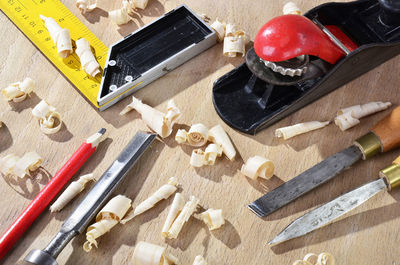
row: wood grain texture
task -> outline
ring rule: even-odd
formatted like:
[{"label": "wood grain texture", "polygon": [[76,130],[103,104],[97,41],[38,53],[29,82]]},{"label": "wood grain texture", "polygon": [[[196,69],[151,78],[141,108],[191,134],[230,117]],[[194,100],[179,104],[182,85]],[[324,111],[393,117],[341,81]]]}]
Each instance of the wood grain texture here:
[{"label": "wood grain texture", "polygon": [[[227,127],[215,112],[211,99],[211,90],[214,80],[242,63],[244,58],[227,58],[222,56],[222,44],[218,44],[134,94],[143,101],[164,112],[168,100],[173,98],[184,114],[180,126],[202,123],[210,127],[219,123],[224,127],[233,141],[240,155],[233,163],[225,158],[218,160],[215,166],[195,169],[188,165],[192,148],[178,145],[172,137],[154,144],[129,174],[125,183],[116,191],[133,199],[135,204],[139,203],[174,175],[182,184],[182,193],[187,199],[191,194],[200,198],[202,207],[223,208],[227,222],[223,228],[210,233],[204,223],[192,217],[176,240],[163,241],[160,232],[172,198],[159,203],[154,209],[139,216],[126,225],[119,225],[100,239],[99,248],[87,253],[83,252],[84,235],[77,236],[58,257],[59,264],[130,264],[135,244],[142,240],[164,246],[184,264],[192,264],[195,255],[203,255],[210,264],[238,265],[243,264],[290,264],[310,252],[319,253],[325,251],[332,253],[340,265],[400,265],[400,251],[398,247],[398,228],[400,224],[400,192],[382,193],[336,222],[308,235],[271,248],[266,244],[293,220],[312,208],[358,186],[378,177],[378,171],[392,162],[399,152],[390,152],[357,164],[324,185],[264,219],[260,219],[247,209],[247,204],[330,155],[348,146],[358,137],[367,133],[374,124],[389,113],[390,109],[361,120],[361,124],[343,133],[334,125],[284,141],[272,137],[275,129],[296,123],[314,120],[331,120],[339,108],[374,101],[390,101],[395,105],[399,104],[399,56],[391,60],[254,136],[245,135]],[[0,130],[0,157],[10,153],[21,154],[34,150],[44,157],[43,168],[31,179],[17,181],[2,177],[0,188],[0,232],[5,231],[12,222],[87,136],[105,126],[109,131],[109,139],[104,142],[76,177],[93,171],[98,179],[138,130],[146,130],[146,126],[134,111],[122,117],[117,115],[131,99],[126,99],[104,112],[98,112],[78,92],[4,15],[0,12],[0,83],[2,87],[28,76],[36,80],[37,88],[31,97],[18,105],[0,101],[0,119],[5,123]],[[62,0],[70,10],[108,46],[184,2],[196,12],[235,23],[253,39],[260,27],[269,19],[280,14],[285,1],[195,0],[150,0],[147,9],[137,12],[132,22],[119,28],[109,20],[107,12],[120,7],[120,1],[98,0],[99,9],[81,16],[73,0]],[[50,215],[49,211],[41,215],[4,260],[4,264],[15,264],[34,248],[44,248],[58,231],[62,223],[87,193],[83,192],[61,212]],[[65,125],[59,133],[49,136],[42,134],[30,111],[41,99],[45,99],[57,108],[63,117]],[[263,155],[275,162],[275,176],[270,180],[253,181],[245,178],[238,171],[245,160],[254,155]],[[304,11],[326,2],[322,0],[295,1]]]},{"label": "wood grain texture", "polygon": [[397,107],[386,117],[376,125],[373,127],[372,131],[378,136],[382,143],[383,147],[383,151],[389,151],[400,146],[400,107]]}]

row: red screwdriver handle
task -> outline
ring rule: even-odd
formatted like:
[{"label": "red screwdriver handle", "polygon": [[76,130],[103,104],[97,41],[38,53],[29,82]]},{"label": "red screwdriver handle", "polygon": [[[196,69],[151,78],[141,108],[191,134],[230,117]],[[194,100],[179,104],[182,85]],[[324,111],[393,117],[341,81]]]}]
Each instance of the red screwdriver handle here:
[{"label": "red screwdriver handle", "polygon": [[79,148],[64,165],[40,192],[22,213],[13,223],[2,236],[0,239],[0,259],[2,259],[15,243],[31,225],[34,221],[46,208],[64,186],[81,167],[96,149],[89,143],[84,143]]}]

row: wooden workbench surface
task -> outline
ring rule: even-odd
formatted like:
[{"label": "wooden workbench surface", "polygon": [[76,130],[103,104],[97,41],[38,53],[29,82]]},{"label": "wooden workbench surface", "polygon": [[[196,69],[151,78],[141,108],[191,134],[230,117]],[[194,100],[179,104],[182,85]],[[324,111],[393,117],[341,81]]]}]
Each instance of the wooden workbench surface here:
[{"label": "wooden workbench surface", "polygon": [[[312,208],[377,177],[377,172],[392,161],[399,152],[394,151],[357,164],[333,180],[264,219],[258,218],[246,208],[247,204],[330,155],[350,145],[355,138],[364,134],[380,119],[390,112],[385,111],[361,120],[361,124],[343,133],[335,125],[285,141],[275,139],[272,134],[276,128],[304,121],[332,119],[338,108],[370,101],[389,101],[399,105],[400,57],[395,58],[254,136],[245,135],[228,127],[215,112],[211,99],[212,83],[218,78],[243,62],[243,58],[229,58],[222,56],[222,45],[218,44],[134,94],[150,105],[165,111],[167,101],[173,98],[184,114],[180,123],[185,124],[203,123],[210,127],[219,123],[227,130],[240,155],[233,163],[224,158],[212,166],[195,169],[188,165],[192,148],[178,145],[171,136],[163,142],[155,142],[130,173],[127,182],[116,191],[133,199],[135,204],[140,202],[173,176],[179,178],[184,196],[194,195],[200,199],[202,207],[223,208],[227,223],[220,229],[210,233],[202,222],[192,217],[184,227],[178,239],[165,241],[160,234],[172,197],[125,225],[119,225],[99,240],[99,248],[87,253],[83,252],[84,235],[77,236],[63,251],[58,258],[59,264],[130,264],[135,244],[142,240],[164,246],[185,265],[192,264],[195,255],[203,255],[210,264],[238,265],[243,264],[290,264],[310,252],[332,252],[340,265],[387,265],[400,264],[400,251],[398,247],[400,220],[400,192],[381,193],[337,222],[308,235],[271,248],[265,244],[293,220]],[[12,153],[19,155],[29,151],[36,151],[44,158],[43,169],[36,173],[33,179],[15,181],[4,176],[0,178],[0,232],[5,231],[13,221],[64,163],[86,137],[103,127],[109,131],[109,137],[76,175],[93,172],[98,179],[138,130],[148,129],[134,110],[125,116],[118,116],[121,109],[132,100],[128,98],[102,113],[93,108],[2,12],[0,14],[0,88],[29,76],[35,80],[37,88],[31,97],[19,104],[12,104],[0,99],[0,118],[5,124],[0,130],[0,156]],[[258,29],[269,19],[280,14],[284,1],[254,0],[250,1],[228,0],[223,1],[203,0],[150,0],[147,8],[138,12],[132,22],[119,28],[109,20],[107,12],[120,7],[120,1],[98,0],[99,9],[84,16],[80,14],[73,0],[63,3],[108,46],[182,3],[186,4],[196,12],[209,14],[213,21],[216,17],[235,23],[254,39]],[[62,223],[84,197],[84,192],[61,212],[53,214],[47,211],[40,216],[4,260],[4,264],[15,264],[31,250],[44,248],[58,231]],[[63,116],[65,126],[56,134],[48,136],[41,133],[36,120],[31,114],[31,110],[42,98],[51,102]],[[243,162],[253,155],[263,155],[275,162],[275,177],[267,181],[251,181],[238,172]],[[303,11],[325,2],[321,0],[297,1]]]}]

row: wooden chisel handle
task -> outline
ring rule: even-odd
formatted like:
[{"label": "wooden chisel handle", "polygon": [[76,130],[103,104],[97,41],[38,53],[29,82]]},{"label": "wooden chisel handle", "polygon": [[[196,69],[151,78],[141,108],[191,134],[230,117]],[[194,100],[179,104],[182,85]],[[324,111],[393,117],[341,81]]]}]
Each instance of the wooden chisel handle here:
[{"label": "wooden chisel handle", "polygon": [[399,156],[391,163],[393,164],[383,169],[379,172],[380,177],[385,179],[386,184],[387,183],[389,191],[395,188],[396,188],[400,187],[400,156]]},{"label": "wooden chisel handle", "polygon": [[391,113],[376,124],[369,133],[357,139],[355,143],[361,150],[363,154],[363,160],[367,159],[381,152],[384,152],[400,147],[400,106],[394,109]]},{"label": "wooden chisel handle", "polygon": [[382,151],[385,152],[396,148],[400,146],[400,106],[394,109],[390,114],[379,122],[372,128],[372,132],[379,137],[382,145]]}]

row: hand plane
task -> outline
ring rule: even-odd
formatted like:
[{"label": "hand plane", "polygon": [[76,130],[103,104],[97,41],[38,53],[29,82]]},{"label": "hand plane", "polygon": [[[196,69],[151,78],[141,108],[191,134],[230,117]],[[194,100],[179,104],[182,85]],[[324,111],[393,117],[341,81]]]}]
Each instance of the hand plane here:
[{"label": "hand plane", "polygon": [[399,54],[400,50],[400,1],[384,0],[361,0],[347,3],[328,3],[315,7],[303,15],[285,15],[276,17],[267,22],[259,31],[255,38],[253,47],[246,53],[246,61],[238,67],[216,80],[213,86],[213,103],[218,114],[228,125],[238,130],[252,135],[273,124],[303,107]]}]

